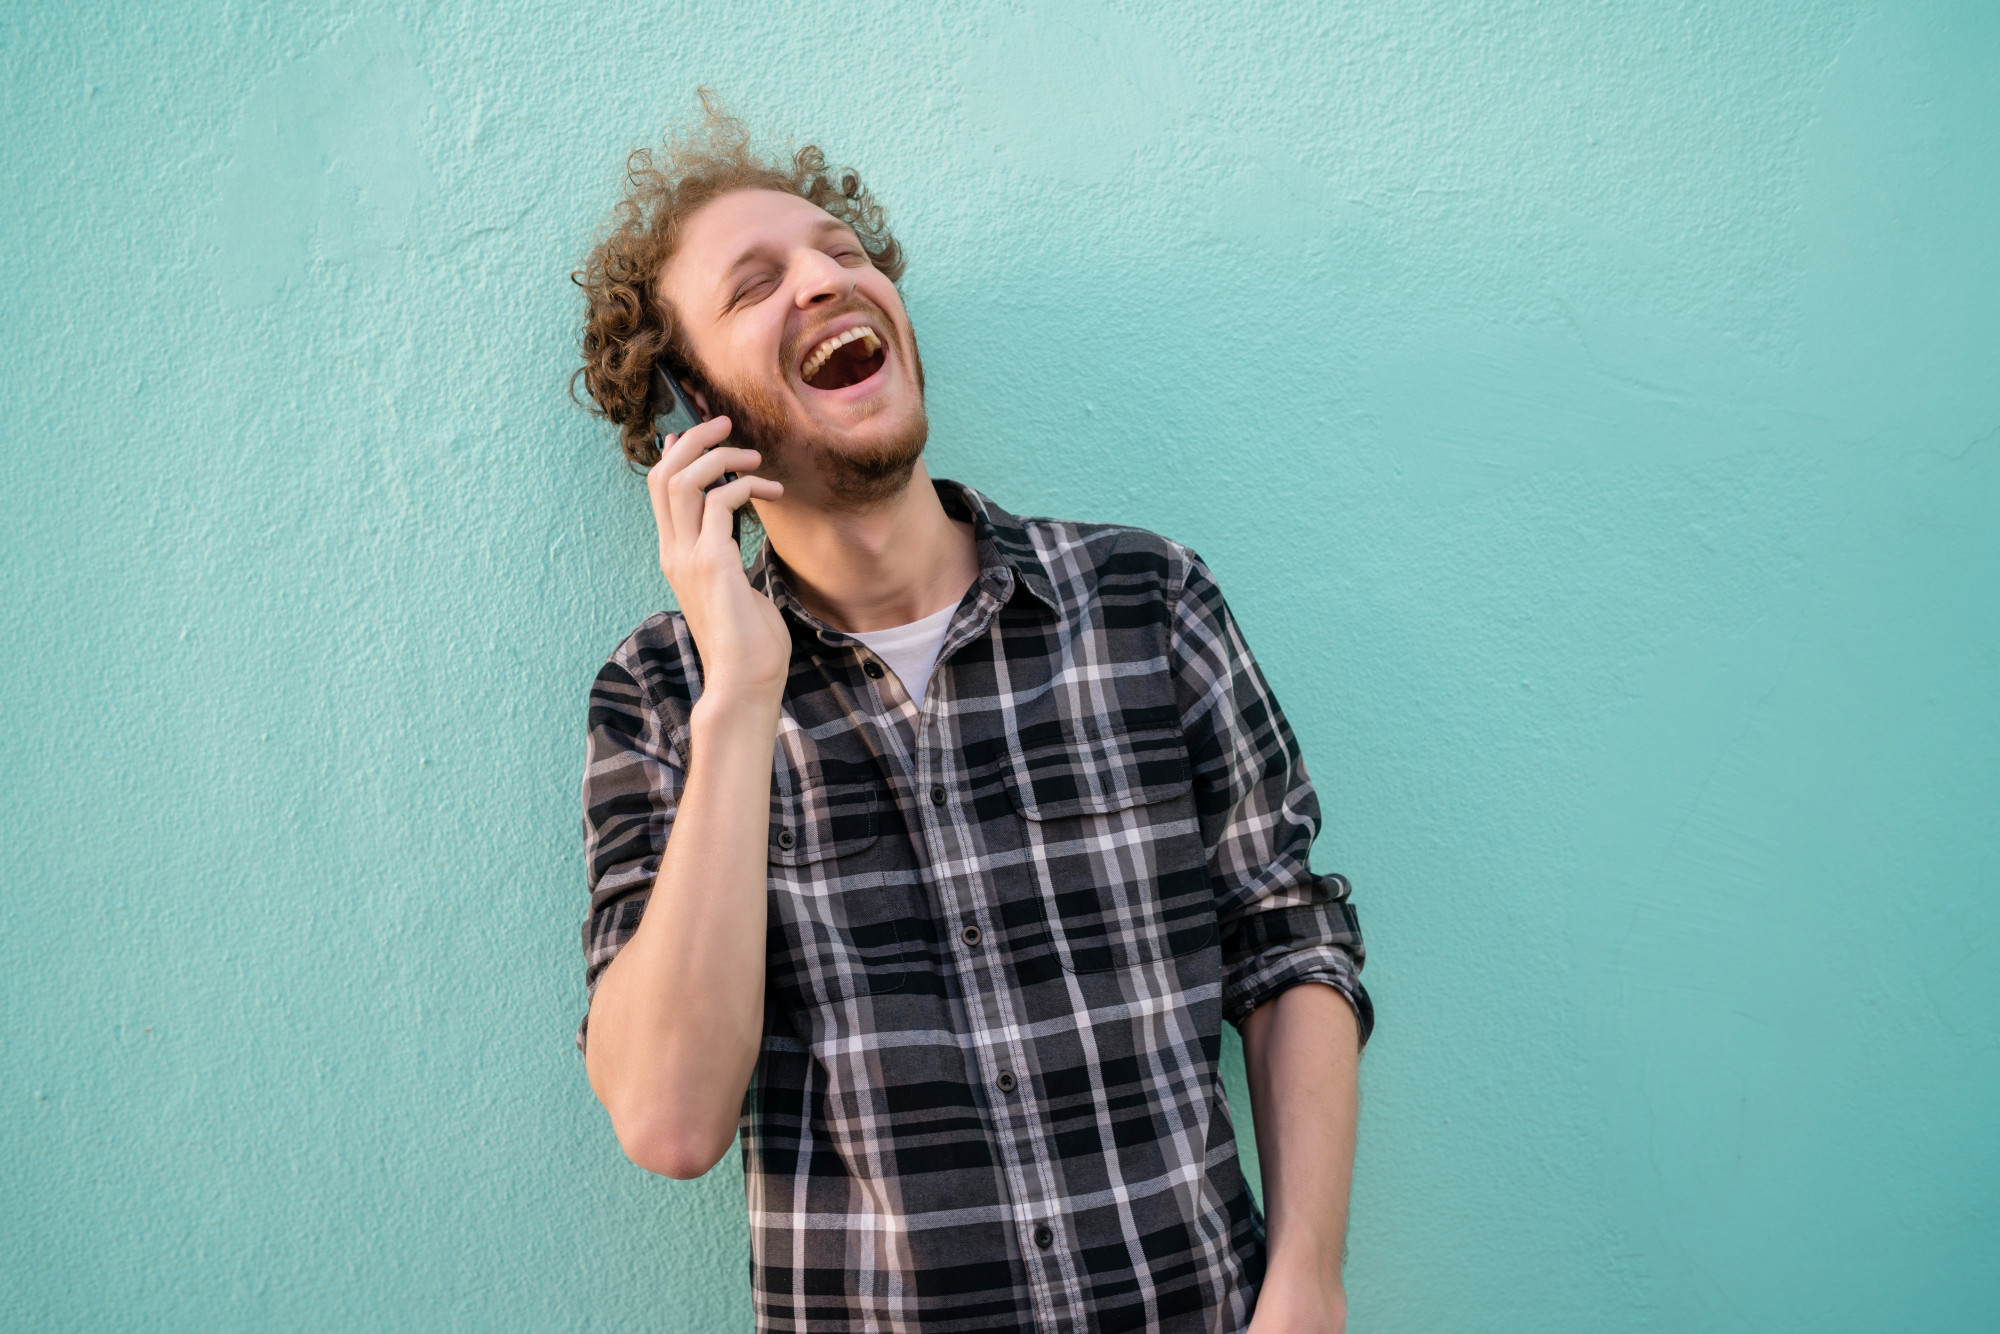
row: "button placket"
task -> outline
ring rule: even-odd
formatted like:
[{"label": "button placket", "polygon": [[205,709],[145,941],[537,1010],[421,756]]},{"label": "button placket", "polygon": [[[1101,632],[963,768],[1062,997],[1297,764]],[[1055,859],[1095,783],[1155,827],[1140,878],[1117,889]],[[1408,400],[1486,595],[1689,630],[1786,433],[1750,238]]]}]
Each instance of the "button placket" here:
[{"label": "button placket", "polygon": [[[990,939],[976,919],[990,907],[963,878],[940,875],[935,880],[935,908],[944,922],[955,920],[963,952],[949,951],[946,960],[966,978],[967,1022],[976,1077],[1003,1095],[988,1101],[1013,1218],[1026,1230],[1037,1215],[1047,1218],[1056,1204],[1058,1175],[1053,1166],[1053,1147],[1034,1120],[1031,1095],[1023,1083],[1023,1054],[1016,1046],[1020,1019],[1005,988],[992,989],[976,980],[1004,966],[1000,937]],[[933,868],[952,865],[970,854],[952,797],[960,788],[950,752],[934,745],[937,730],[925,725],[944,696],[934,691],[926,696],[910,755],[916,831]],[[1036,1261],[1028,1265],[1037,1329],[1071,1328],[1083,1294],[1072,1256],[1054,1245],[1054,1230],[1044,1223],[1045,1242],[1032,1231],[1015,1234],[1036,1243]],[[999,604],[982,590],[982,633],[990,631],[990,616]]]}]

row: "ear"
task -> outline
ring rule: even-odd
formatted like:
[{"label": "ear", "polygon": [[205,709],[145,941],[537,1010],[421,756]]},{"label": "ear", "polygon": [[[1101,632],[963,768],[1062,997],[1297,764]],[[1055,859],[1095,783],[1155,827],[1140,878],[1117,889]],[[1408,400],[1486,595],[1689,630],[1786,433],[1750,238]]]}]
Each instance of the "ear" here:
[{"label": "ear", "polygon": [[682,380],[682,387],[693,403],[705,418],[713,416],[713,411],[703,390],[696,387],[692,381]]}]

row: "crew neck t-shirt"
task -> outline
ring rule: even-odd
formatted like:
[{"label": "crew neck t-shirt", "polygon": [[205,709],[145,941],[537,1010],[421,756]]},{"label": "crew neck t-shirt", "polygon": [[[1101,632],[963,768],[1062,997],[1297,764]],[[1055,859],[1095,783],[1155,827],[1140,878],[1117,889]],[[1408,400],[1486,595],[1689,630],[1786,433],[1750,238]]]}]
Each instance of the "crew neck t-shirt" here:
[{"label": "crew neck t-shirt", "polygon": [[959,605],[954,603],[924,618],[902,625],[869,632],[850,632],[854,638],[866,645],[892,670],[917,707],[921,709],[929,680],[954,613]]}]

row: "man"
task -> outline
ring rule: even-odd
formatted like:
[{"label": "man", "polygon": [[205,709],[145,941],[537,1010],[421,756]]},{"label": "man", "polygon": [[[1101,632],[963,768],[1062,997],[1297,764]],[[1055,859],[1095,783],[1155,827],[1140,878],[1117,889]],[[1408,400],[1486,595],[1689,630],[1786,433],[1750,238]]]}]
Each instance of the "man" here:
[{"label": "man", "polygon": [[[580,1037],[590,1080],[631,1160],[673,1178],[704,1174],[740,1135],[752,1229],[754,1306],[762,1330],[1322,1331],[1343,1329],[1342,1251],[1355,1118],[1355,1066],[1371,1020],[1346,882],[1307,869],[1320,814],[1294,739],[1205,566],[1190,550],[1139,529],[1018,518],[969,487],[928,477],[922,365],[898,288],[903,257],[861,181],[808,148],[784,163],[760,160],[738,124],[711,109],[700,131],[633,159],[627,200],[586,268],[585,386],[647,474],[663,569],[680,610],[651,617],[611,655],[592,689],[584,797],[591,903],[584,934],[591,1005]],[[1242,1178],[1218,1066],[1223,1019],[1242,1028],[1269,1217],[1260,1219]],[[711,420],[655,445],[656,364],[679,378]],[[767,538],[746,573],[731,535],[731,514],[749,504]]]}]

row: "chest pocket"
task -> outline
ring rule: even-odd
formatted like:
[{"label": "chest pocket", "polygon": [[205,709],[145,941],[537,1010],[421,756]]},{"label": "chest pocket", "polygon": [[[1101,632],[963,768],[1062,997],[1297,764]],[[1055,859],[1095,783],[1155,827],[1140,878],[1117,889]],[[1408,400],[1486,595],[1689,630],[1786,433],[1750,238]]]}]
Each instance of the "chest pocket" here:
[{"label": "chest pocket", "polygon": [[1123,730],[1092,722],[1066,723],[1025,731],[1006,770],[1011,799],[1023,821],[1025,850],[1064,969],[1082,973],[1134,966],[1196,951],[1209,944],[1216,935],[1215,909],[1192,796],[1192,778],[1178,727]]},{"label": "chest pocket", "polygon": [[772,986],[787,1008],[803,1009],[901,989],[907,980],[904,937],[908,895],[889,894],[880,841],[884,799],[871,764],[846,774],[831,766],[804,776],[782,773],[773,779],[768,846],[768,905],[767,956]]}]

